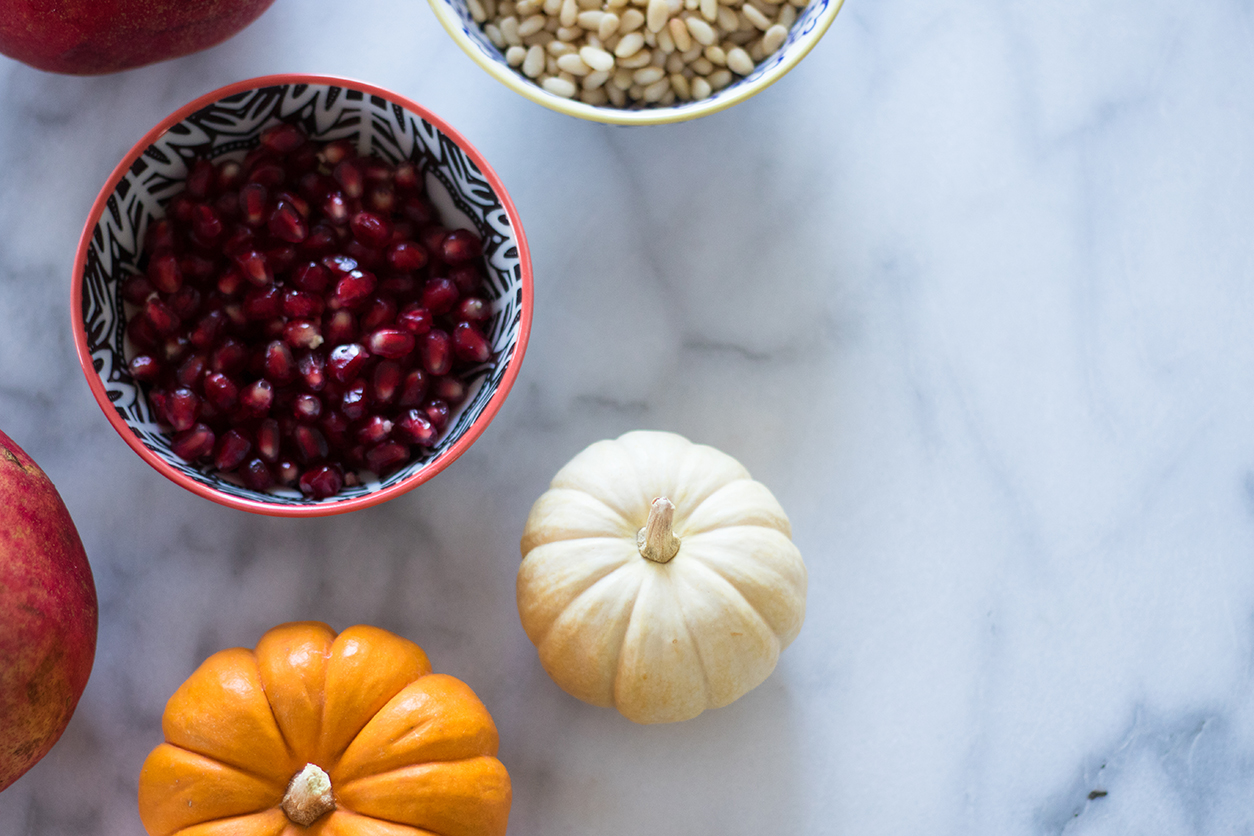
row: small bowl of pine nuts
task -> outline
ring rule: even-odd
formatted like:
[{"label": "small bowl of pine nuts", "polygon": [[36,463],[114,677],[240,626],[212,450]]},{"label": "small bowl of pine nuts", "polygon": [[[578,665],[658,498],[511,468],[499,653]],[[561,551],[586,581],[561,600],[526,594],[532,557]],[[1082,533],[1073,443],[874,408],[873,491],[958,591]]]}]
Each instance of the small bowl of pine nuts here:
[{"label": "small bowl of pine nuts", "polygon": [[429,0],[437,18],[463,50],[492,76],[529,99],[557,111],[580,118],[614,124],[659,124],[683,121],[723,110],[760,92],[788,72],[812,49],[839,11],[844,0]]}]

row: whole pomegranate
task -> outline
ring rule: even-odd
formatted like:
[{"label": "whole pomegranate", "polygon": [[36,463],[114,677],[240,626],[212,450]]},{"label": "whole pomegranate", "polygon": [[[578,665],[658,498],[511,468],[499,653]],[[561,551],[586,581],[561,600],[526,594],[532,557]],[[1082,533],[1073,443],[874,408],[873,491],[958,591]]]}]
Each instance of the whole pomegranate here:
[{"label": "whole pomegranate", "polygon": [[13,441],[0,431],[0,791],[6,788],[49,751],[65,729],[87,682],[94,658],[98,615],[96,593],[88,560],[68,511],[48,477]]},{"label": "whole pomegranate", "polygon": [[37,68],[53,72],[87,75],[115,72],[193,53],[226,40],[259,17],[274,0],[68,0],[0,0],[0,52]]}]

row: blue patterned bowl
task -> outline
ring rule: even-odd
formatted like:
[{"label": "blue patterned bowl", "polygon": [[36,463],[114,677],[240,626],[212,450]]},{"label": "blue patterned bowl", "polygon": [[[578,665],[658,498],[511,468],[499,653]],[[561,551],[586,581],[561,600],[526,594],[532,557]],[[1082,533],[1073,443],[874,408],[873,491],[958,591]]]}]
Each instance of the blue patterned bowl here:
[{"label": "blue patterned bowl", "polygon": [[[445,468],[477,439],[498,411],[518,373],[529,335],[533,281],[527,245],[515,208],[495,173],[466,140],[422,107],[386,90],[341,78],[287,74],[244,81],[205,95],[175,112],[142,138],[119,164],[95,201],[80,241],[72,283],[73,322],[78,355],[93,394],[118,433],[146,461],[171,480],[204,497],[238,509],[277,516],[322,516],[374,505],[413,488]],[[331,498],[316,501],[291,490],[252,491],[208,468],[188,464],[170,451],[170,438],[158,428],[144,394],[127,369],[126,308],[118,290],[123,281],[136,272],[148,225],[163,216],[169,198],[180,190],[193,158],[240,159],[257,144],[261,131],[281,121],[297,123],[315,140],[349,139],[357,142],[359,153],[372,153],[391,161],[412,160],[424,174],[429,195],[448,224],[476,229],[483,241],[492,314],[484,329],[495,356],[474,373],[466,401],[454,412],[443,438],[422,457],[383,479],[369,478]]]},{"label": "blue patterned bowl", "polygon": [[476,63],[503,84],[536,103],[565,114],[588,120],[614,124],[641,125],[681,122],[720,111],[749,98],[767,88],[796,66],[821,38],[840,10],[844,0],[811,0],[804,9],[800,9],[783,45],[755,67],[751,73],[700,101],[679,102],[665,107],[655,106],[637,110],[622,109],[611,106],[596,106],[550,93],[508,64],[501,50],[496,47],[472,17],[468,0],[428,0],[440,22],[455,41]]}]

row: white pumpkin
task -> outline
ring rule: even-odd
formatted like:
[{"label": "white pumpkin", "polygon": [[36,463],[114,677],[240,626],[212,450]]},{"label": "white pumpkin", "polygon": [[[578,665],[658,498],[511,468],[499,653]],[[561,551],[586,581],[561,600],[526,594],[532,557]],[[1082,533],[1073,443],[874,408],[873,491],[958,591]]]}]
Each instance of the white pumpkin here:
[{"label": "white pumpkin", "polygon": [[522,625],[539,652],[542,666],[565,691],[591,704],[614,707],[637,723],[671,722],[692,718],[707,708],[727,705],[764,681],[776,665],[780,651],[796,637],[804,618],[807,573],[785,514],[773,495],[731,456],[671,433],[638,431],[591,445],[562,468],[531,510],[521,543],[522,561],[517,580],[517,597]]}]

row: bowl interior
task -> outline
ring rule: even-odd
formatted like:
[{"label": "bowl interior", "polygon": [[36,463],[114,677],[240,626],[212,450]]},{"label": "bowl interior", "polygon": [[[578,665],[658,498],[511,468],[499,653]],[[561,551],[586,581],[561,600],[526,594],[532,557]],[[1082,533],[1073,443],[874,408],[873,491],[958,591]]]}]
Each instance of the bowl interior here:
[{"label": "bowl interior", "polygon": [[[96,206],[100,216],[85,234],[85,258],[81,259],[81,341],[100,385],[92,387],[115,426],[138,452],[172,479],[215,500],[240,507],[261,504],[273,508],[319,506],[325,514],[358,506],[383,491],[390,495],[424,481],[452,460],[481,432],[504,397],[520,360],[527,326],[523,286],[530,281],[525,248],[507,205],[468,151],[421,114],[372,92],[331,83],[283,83],[238,90],[187,114],[148,144],[137,146]],[[281,121],[299,124],[314,141],[350,139],[362,155],[373,154],[392,163],[410,159],[422,169],[428,193],[446,226],[473,228],[483,240],[487,277],[484,290],[493,310],[484,327],[495,357],[470,372],[468,399],[456,409],[440,442],[405,467],[381,479],[362,473],[363,483],[326,500],[311,500],[292,490],[253,491],[205,466],[190,465],[171,452],[169,439],[156,424],[142,388],[129,374],[127,361],[131,354],[125,332],[128,306],[118,291],[124,280],[141,269],[144,236],[151,222],[164,216],[166,202],[179,191],[194,159],[240,159],[258,144],[261,131]]]},{"label": "bowl interior", "polygon": [[777,51],[759,63],[749,75],[739,79],[703,100],[677,103],[667,107],[656,107],[633,110],[591,105],[552,94],[509,66],[501,50],[495,46],[472,17],[467,0],[429,0],[431,6],[446,29],[473,60],[499,80],[531,100],[557,111],[589,120],[620,124],[653,124],[683,121],[722,110],[754,95],[780,78],[799,62],[818,40],[839,11],[844,0],[813,0],[804,8],[800,9],[784,43]]}]

